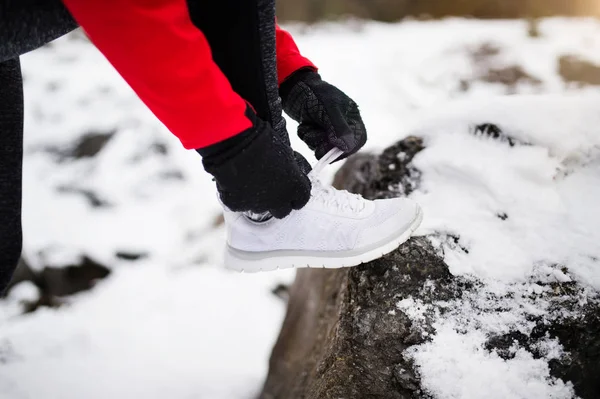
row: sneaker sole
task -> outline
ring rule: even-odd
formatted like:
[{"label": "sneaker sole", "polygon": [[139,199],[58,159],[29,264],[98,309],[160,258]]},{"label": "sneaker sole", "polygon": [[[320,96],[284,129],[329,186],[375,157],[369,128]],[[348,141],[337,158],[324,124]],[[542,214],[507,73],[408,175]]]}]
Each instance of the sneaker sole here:
[{"label": "sneaker sole", "polygon": [[422,209],[418,207],[417,214],[408,229],[404,231],[398,236],[389,237],[358,253],[354,251],[336,252],[325,253],[321,252],[293,251],[251,252],[238,250],[227,245],[225,256],[225,268],[240,272],[252,273],[297,268],[314,268],[337,269],[347,267],[353,267],[370,262],[392,252],[408,240],[420,225],[423,219]]}]

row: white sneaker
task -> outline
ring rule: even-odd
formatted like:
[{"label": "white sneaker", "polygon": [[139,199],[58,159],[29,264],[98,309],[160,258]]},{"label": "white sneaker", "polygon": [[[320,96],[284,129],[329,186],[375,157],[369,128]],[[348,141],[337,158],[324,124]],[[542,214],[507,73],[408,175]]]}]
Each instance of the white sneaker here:
[{"label": "white sneaker", "polygon": [[407,241],[422,221],[422,211],[418,204],[408,198],[400,198],[369,201],[361,196],[338,190],[331,186],[322,184],[317,177],[322,168],[341,155],[341,151],[332,149],[315,167],[310,176],[313,186],[310,200],[304,208],[292,212],[288,217],[281,219],[272,218],[268,221],[256,223],[243,214],[225,210],[225,220],[227,231],[227,245],[225,257],[225,266],[236,271],[255,272],[298,267],[323,268],[338,268],[356,266],[376,259],[395,250],[398,246]]}]

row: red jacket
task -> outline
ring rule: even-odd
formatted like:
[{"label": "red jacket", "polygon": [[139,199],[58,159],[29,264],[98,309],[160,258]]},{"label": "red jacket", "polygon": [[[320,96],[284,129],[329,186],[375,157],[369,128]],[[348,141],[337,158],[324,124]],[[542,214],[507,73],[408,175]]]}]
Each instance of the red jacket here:
[{"label": "red jacket", "polygon": [[[188,149],[202,148],[233,136],[249,128],[252,122],[245,116],[246,103],[231,87],[227,79],[212,59],[210,48],[205,36],[191,22],[185,0],[63,0],[66,6],[94,43],[148,107],[181,142]],[[277,58],[280,83],[299,68],[315,65],[302,56],[289,33],[277,27]]]}]

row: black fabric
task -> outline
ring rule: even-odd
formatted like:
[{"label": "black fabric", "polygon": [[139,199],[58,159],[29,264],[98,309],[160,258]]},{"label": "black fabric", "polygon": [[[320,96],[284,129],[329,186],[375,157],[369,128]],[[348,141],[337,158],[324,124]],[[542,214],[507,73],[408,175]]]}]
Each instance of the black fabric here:
[{"label": "black fabric", "polygon": [[[284,217],[293,209],[298,209],[307,203],[310,191],[310,184],[307,178],[296,174],[299,169],[304,176],[311,171],[310,164],[303,156],[292,151],[283,116],[278,83],[276,59],[275,0],[223,0],[219,1],[187,0],[192,22],[202,31],[210,44],[214,60],[231,84],[234,91],[251,104],[259,118],[269,123],[270,127],[260,121],[255,128],[222,142],[198,151],[203,155],[205,167],[215,177],[221,200],[232,210],[259,214],[270,210],[275,217]],[[249,162],[250,174],[245,177],[226,168],[219,170],[219,165],[224,165],[223,158],[231,158],[236,168],[242,168],[243,162]],[[252,152],[259,158],[248,157],[247,146],[252,147]],[[267,134],[273,135],[272,141],[267,140]],[[245,154],[236,154],[236,151],[245,151]],[[272,155],[269,151],[278,152]]]},{"label": "black fabric", "polygon": [[22,244],[21,210],[22,192],[23,124],[23,90],[19,56],[37,48],[75,29],[77,25],[60,0],[0,0],[0,294],[4,292],[16,267],[21,254]]},{"label": "black fabric", "polygon": [[64,6],[61,0],[0,0],[0,62],[15,58],[27,52],[35,49],[77,28],[76,23]]},{"label": "black fabric", "polygon": [[204,169],[215,177],[222,202],[231,210],[240,212],[249,211],[256,213],[270,212],[275,218],[285,218],[293,209],[301,209],[310,200],[311,183],[299,167],[292,148],[282,141],[269,124],[256,117],[249,108],[247,115],[253,122],[253,128],[231,139],[221,142],[219,152],[210,147],[197,150],[203,157]]},{"label": "black fabric", "polygon": [[244,148],[246,143],[252,140],[256,133],[255,129],[249,129],[228,139],[218,143],[196,150],[204,157],[210,157],[216,159],[222,154],[228,154],[234,151],[238,148]]},{"label": "black fabric", "polygon": [[203,32],[209,42],[214,60],[231,84],[234,91],[251,104],[260,118],[270,123],[283,142],[290,143],[282,113],[281,101],[279,97],[276,59],[275,0],[187,0],[192,22]]},{"label": "black fabric", "polygon": [[22,245],[21,212],[23,139],[23,98],[22,79],[19,58],[0,63],[0,294],[3,293],[11,278],[20,256]]},{"label": "black fabric", "polygon": [[[255,129],[249,129],[241,133],[226,140],[204,148],[197,150],[200,154],[206,157],[217,157],[221,154],[229,153],[233,151],[237,148],[243,148],[246,142],[252,139],[255,133]],[[305,159],[303,155],[295,151],[294,152],[294,157],[298,166],[303,173],[307,175],[313,169],[309,162]]]},{"label": "black fabric", "polygon": [[280,86],[280,92],[285,112],[300,124],[298,130],[298,135],[315,153],[316,157],[320,159],[330,150],[335,147],[343,151],[346,157],[356,152],[363,147],[367,139],[366,128],[362,120],[357,104],[339,89],[322,80],[319,74],[309,69],[304,69],[294,73]]}]

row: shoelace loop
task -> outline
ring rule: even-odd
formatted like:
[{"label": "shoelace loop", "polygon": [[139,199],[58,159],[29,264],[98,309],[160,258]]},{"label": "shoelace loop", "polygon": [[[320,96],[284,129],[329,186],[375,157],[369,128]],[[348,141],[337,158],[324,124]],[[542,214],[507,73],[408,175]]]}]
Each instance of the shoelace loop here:
[{"label": "shoelace loop", "polygon": [[319,178],[319,176],[326,166],[327,166],[343,155],[343,152],[335,147],[317,162],[308,176],[312,183],[313,188],[312,193],[313,198],[319,200],[327,206],[334,206],[339,209],[348,210],[359,212],[365,208],[366,204],[365,200],[360,195],[352,194],[345,190],[338,190],[329,185],[323,184]]}]

